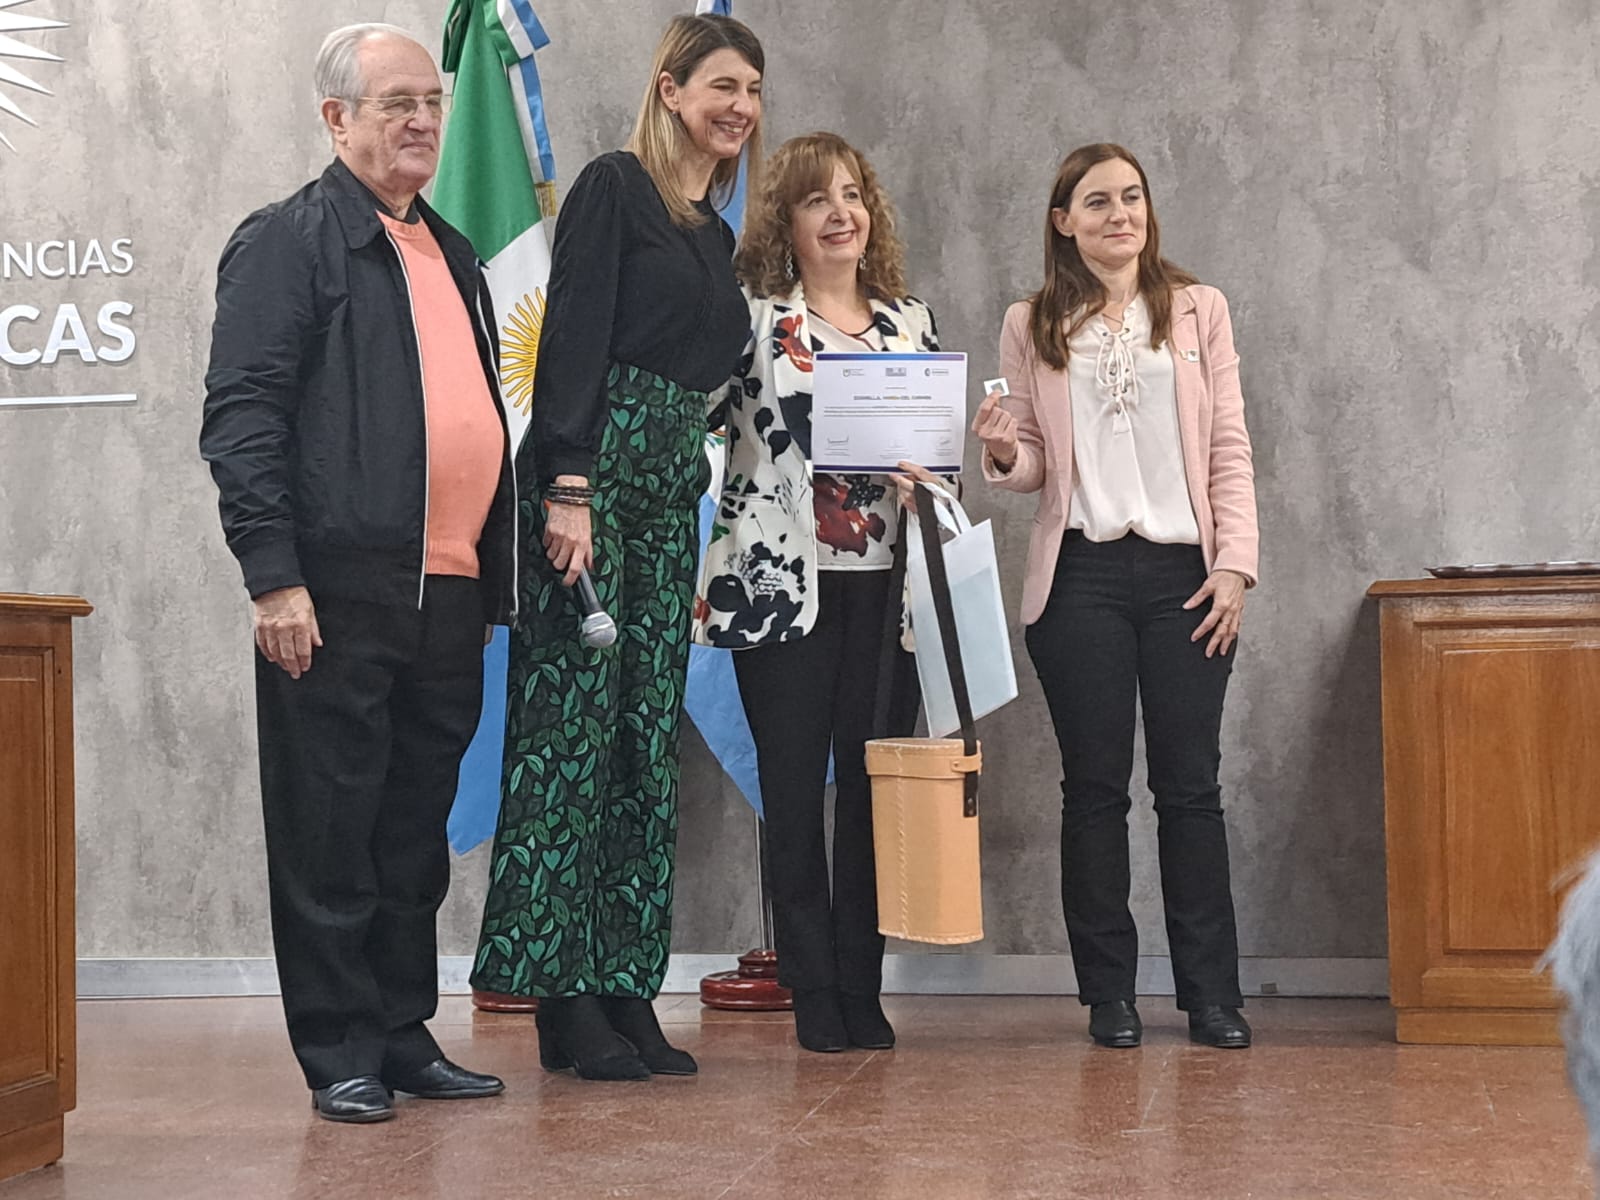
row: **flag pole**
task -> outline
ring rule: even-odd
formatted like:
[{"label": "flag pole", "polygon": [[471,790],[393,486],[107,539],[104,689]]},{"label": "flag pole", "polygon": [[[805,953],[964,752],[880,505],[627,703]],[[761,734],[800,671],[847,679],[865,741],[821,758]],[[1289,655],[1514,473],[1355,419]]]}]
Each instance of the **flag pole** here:
[{"label": "flag pole", "polygon": [[[440,214],[471,241],[483,266],[502,351],[499,394],[513,453],[527,428],[539,331],[542,327],[550,257],[549,231],[555,215],[555,163],[535,54],[550,41],[529,0],[509,6],[490,0],[451,0],[445,17],[439,65],[451,79],[455,103],[443,141],[432,202]],[[500,627],[485,651],[483,716],[462,764],[448,830],[452,847],[460,855],[494,836],[502,793],[508,634]],[[492,1013],[536,1011],[538,998],[472,988],[473,1006]]]},{"label": "flag pole", "polygon": [[740,956],[737,969],[708,975],[701,981],[700,994],[702,1004],[713,1009],[737,1011],[781,1011],[792,1009],[792,993],[778,983],[777,955],[774,949],[773,907],[768,880],[765,824],[758,816],[756,820],[757,886],[761,911],[762,944]]}]

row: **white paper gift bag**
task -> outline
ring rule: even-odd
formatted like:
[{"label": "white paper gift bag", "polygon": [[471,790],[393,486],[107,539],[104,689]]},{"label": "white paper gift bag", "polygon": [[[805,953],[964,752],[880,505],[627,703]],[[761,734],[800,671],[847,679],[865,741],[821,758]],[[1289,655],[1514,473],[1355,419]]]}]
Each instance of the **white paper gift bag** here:
[{"label": "white paper gift bag", "polygon": [[[949,536],[942,544],[960,650],[975,719],[990,713],[1017,697],[1018,691],[990,521],[974,526],[957,499],[942,487],[922,483],[933,495],[938,521]],[[961,726],[945,660],[918,520],[915,510],[907,513],[905,537],[911,620],[924,709],[930,737],[946,737]]]}]

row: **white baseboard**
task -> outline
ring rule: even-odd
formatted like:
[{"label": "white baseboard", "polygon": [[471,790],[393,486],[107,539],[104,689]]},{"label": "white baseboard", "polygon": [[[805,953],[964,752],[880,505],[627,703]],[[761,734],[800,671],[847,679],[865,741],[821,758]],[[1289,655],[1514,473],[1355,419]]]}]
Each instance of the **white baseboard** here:
[{"label": "white baseboard", "polygon": [[[85,958],[78,960],[78,992],[81,999],[255,996],[278,995],[275,964],[272,958]],[[987,955],[960,953],[889,954],[885,961],[885,992],[905,994],[1028,995],[1073,995],[1076,989],[1069,956]],[[1247,996],[1342,997],[1380,997],[1388,995],[1387,960],[1378,958],[1246,958],[1240,961],[1243,990]],[[696,993],[703,975],[736,967],[736,954],[721,955],[689,954],[671,956],[663,990],[667,993]],[[1154,955],[1140,959],[1138,990],[1143,995],[1173,995],[1170,961]],[[438,962],[442,994],[467,994],[471,960],[469,956],[442,956]]]}]

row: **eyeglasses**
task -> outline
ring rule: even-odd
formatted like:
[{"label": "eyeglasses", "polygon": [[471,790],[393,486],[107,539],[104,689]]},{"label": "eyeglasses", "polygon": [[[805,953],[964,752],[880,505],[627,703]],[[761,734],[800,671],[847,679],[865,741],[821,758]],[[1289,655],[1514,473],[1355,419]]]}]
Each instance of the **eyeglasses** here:
[{"label": "eyeglasses", "polygon": [[415,117],[421,107],[425,107],[431,116],[439,118],[449,111],[452,96],[444,93],[434,93],[426,95],[413,95],[405,94],[382,97],[356,96],[357,103],[367,103],[386,120],[409,120]]}]

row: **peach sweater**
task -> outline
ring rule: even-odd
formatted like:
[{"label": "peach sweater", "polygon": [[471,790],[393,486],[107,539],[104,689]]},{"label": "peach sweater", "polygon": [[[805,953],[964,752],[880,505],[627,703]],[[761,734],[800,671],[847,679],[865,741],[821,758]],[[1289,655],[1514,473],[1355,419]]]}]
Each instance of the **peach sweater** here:
[{"label": "peach sweater", "polygon": [[420,348],[427,429],[427,508],[425,573],[478,578],[477,544],[498,484],[505,438],[479,358],[470,317],[435,238],[423,222],[407,223],[379,213],[403,256]]}]

